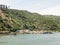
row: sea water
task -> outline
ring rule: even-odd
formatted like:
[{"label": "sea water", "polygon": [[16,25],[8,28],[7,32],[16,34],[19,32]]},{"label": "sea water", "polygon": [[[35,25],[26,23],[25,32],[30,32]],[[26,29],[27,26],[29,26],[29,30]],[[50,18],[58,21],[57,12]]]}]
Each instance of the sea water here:
[{"label": "sea water", "polygon": [[10,36],[12,35],[0,36],[0,45],[60,45],[60,33],[55,33],[57,34],[23,34],[16,35],[14,36],[15,35]]}]

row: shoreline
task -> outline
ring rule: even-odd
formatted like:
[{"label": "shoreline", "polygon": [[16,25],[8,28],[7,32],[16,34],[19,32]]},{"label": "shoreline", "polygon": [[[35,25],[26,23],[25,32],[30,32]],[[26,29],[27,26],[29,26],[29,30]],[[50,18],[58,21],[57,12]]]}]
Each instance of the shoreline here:
[{"label": "shoreline", "polygon": [[23,30],[17,30],[16,32],[12,32],[6,31],[0,31],[0,36],[3,35],[12,35],[23,34],[49,34],[58,33],[60,31],[42,31],[44,30],[39,31],[35,31]]}]

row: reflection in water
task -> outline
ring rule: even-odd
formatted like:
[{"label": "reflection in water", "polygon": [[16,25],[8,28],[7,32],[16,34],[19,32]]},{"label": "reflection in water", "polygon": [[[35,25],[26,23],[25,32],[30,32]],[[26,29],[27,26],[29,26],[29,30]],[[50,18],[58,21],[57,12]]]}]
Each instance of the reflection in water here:
[{"label": "reflection in water", "polygon": [[0,36],[0,44],[3,45],[60,45],[60,33],[58,34],[22,34],[14,36]]},{"label": "reflection in water", "polygon": [[9,43],[7,42],[0,42],[1,43]]}]

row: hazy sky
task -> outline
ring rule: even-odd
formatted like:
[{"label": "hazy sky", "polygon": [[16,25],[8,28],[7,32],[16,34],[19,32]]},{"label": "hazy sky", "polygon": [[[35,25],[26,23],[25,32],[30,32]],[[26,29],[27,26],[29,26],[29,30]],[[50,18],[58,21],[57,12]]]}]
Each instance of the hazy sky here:
[{"label": "hazy sky", "polygon": [[27,10],[32,12],[36,12],[42,14],[47,14],[60,15],[60,0],[0,0],[0,4],[4,4],[10,6],[12,8],[14,8],[22,10]]}]

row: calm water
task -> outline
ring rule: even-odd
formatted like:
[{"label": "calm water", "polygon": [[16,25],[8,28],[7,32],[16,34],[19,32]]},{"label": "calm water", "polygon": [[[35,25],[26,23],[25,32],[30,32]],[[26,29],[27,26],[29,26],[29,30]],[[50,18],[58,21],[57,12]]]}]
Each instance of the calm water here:
[{"label": "calm water", "polygon": [[56,34],[58,33],[54,34],[22,34],[14,36],[0,36],[0,45],[60,45],[60,33]]}]

